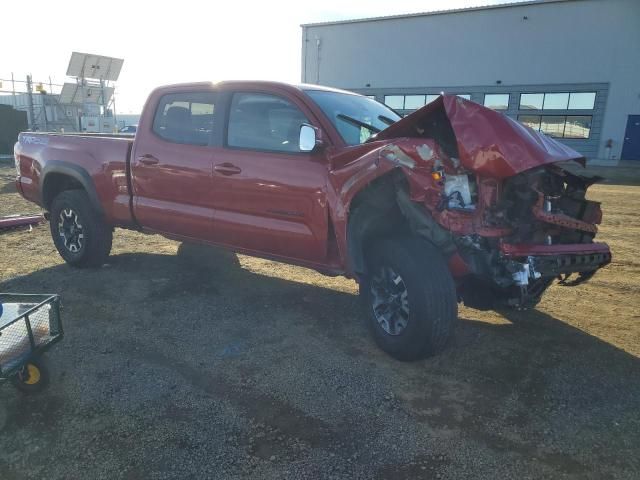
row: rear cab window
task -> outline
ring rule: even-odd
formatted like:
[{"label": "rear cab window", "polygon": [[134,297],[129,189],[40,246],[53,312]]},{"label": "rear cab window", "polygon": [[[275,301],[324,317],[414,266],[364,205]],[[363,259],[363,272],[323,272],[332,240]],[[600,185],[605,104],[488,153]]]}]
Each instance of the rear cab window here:
[{"label": "rear cab window", "polygon": [[159,137],[169,142],[183,144],[206,146],[211,144],[216,121],[216,92],[181,92],[168,94],[160,98],[154,118],[152,131]]},{"label": "rear cab window", "polygon": [[228,147],[263,151],[300,153],[299,144],[300,127],[304,124],[310,124],[310,122],[298,107],[289,101],[279,96],[264,93],[242,92],[235,92],[232,98],[229,115],[226,143]]}]

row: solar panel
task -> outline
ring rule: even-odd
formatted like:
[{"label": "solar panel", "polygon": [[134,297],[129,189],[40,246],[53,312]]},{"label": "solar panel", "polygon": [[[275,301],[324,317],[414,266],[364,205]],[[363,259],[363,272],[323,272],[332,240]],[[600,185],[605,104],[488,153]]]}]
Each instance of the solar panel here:
[{"label": "solar panel", "polygon": [[[106,87],[102,88],[99,86],[85,85],[85,86],[74,83],[65,83],[62,88],[60,95],[59,102],[66,105],[82,105],[86,103],[93,103],[103,105],[107,105],[114,91],[114,87]],[[104,98],[101,97],[104,93]]]},{"label": "solar panel", "polygon": [[76,52],[72,52],[71,57],[67,71],[68,76],[78,77],[108,81],[116,81],[119,76],[124,60],[116,58]]}]

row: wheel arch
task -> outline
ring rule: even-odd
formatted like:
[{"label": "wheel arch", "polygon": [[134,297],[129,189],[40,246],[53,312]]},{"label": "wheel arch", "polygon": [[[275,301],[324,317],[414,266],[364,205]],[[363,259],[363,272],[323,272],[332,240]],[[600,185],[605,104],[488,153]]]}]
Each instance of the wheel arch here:
[{"label": "wheel arch", "polygon": [[91,176],[85,169],[79,166],[68,162],[60,161],[48,161],[44,168],[40,177],[40,189],[42,200],[42,206],[49,211],[54,198],[60,193],[67,190],[81,189],[86,192],[93,208],[102,215],[104,212]]},{"label": "wheel arch", "polygon": [[402,169],[396,168],[373,180],[364,188],[354,196],[350,204],[350,213],[347,228],[347,244],[349,267],[358,279],[367,273],[366,258],[367,250],[372,242],[384,236],[403,235],[410,235],[427,242],[438,248],[446,258],[453,254],[456,250],[451,233],[437,223],[424,206],[411,199],[408,179]]},{"label": "wheel arch", "polygon": [[371,181],[353,197],[349,205],[349,213],[347,227],[347,246],[349,270],[355,274],[356,278],[360,278],[366,274],[366,252],[372,240],[382,236],[391,235],[401,230],[407,226],[406,221],[399,210],[396,200],[396,191],[405,177],[400,169],[393,169]]}]

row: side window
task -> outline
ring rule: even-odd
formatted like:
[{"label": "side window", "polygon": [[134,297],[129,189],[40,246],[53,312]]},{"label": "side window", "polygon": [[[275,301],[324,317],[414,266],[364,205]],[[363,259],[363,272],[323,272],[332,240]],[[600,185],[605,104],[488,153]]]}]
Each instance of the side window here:
[{"label": "side window", "polygon": [[154,119],[153,126],[154,133],[165,140],[175,143],[205,146],[209,145],[215,123],[215,94],[211,92],[186,92],[164,95],[160,100]]},{"label": "side window", "polygon": [[285,152],[300,152],[299,145],[299,134],[301,125],[309,122],[302,112],[294,105],[281,97],[259,93],[234,93],[231,105],[227,137],[227,146],[242,148],[261,150]]}]

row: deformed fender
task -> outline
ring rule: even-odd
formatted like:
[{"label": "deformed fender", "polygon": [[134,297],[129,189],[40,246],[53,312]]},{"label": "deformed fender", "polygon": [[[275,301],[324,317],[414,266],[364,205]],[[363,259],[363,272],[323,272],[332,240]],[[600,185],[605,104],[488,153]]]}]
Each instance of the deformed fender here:
[{"label": "deformed fender", "polygon": [[91,177],[87,171],[78,165],[72,163],[61,161],[53,160],[47,162],[42,171],[40,177],[39,191],[42,192],[42,199],[43,207],[48,209],[50,205],[45,204],[47,180],[50,174],[60,174],[68,176],[79,182],[87,193],[88,196],[94,209],[102,215],[104,215],[104,211],[96,190],[95,185]]},{"label": "deformed fender", "polygon": [[423,206],[411,200],[409,193],[402,189],[396,189],[396,201],[402,213],[409,223],[412,231],[434,244],[447,257],[451,256],[457,249],[454,243],[452,234],[441,226],[431,217]]},{"label": "deformed fender", "polygon": [[[369,185],[380,177],[387,175],[394,171],[400,171],[407,179],[416,176],[421,177],[425,175],[425,169],[429,166],[438,158],[443,155],[435,140],[420,138],[400,138],[393,141],[373,142],[361,146],[359,151],[353,153],[358,155],[355,160],[345,163],[339,168],[331,170],[329,178],[328,200],[331,207],[333,223],[342,264],[346,266],[348,276],[353,276],[357,274],[358,267],[349,257],[348,226],[352,200]],[[446,244],[442,235],[438,235],[439,243]],[[415,208],[421,208],[416,204]]]}]

